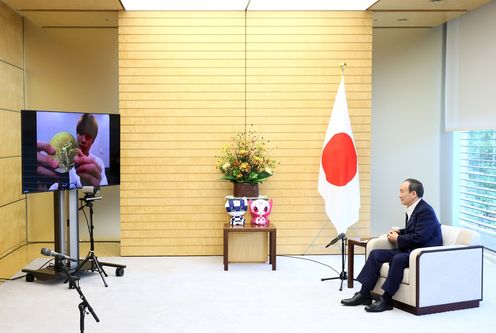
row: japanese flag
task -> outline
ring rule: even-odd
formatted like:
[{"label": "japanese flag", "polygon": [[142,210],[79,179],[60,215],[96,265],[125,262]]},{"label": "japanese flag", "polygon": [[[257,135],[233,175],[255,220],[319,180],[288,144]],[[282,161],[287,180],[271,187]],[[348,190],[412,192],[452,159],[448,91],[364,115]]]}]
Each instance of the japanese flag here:
[{"label": "japanese flag", "polygon": [[357,155],[349,117],[344,82],[342,78],[338,89],[328,127],[323,144],[318,184],[318,190],[325,202],[325,211],[338,233],[345,233],[350,226],[359,220],[360,198],[360,191]]}]

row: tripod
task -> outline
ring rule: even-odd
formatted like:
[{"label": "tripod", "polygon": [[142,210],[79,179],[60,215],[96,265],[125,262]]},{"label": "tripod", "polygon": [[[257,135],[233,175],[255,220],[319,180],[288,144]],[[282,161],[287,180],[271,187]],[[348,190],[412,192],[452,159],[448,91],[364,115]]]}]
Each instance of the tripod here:
[{"label": "tripod", "polygon": [[[80,289],[79,284],[69,272],[62,264],[62,268],[68,279],[70,289],[75,288],[78,293],[82,302],[78,306],[80,314],[80,333],[84,333],[84,321],[86,313],[91,313],[96,322],[100,321],[98,317]],[[90,312],[86,312],[87,309]]]},{"label": "tripod", "polygon": [[345,234],[341,233],[327,245],[326,244],[326,248],[335,243],[339,240],[341,240],[341,258],[342,262],[341,271],[338,277],[324,278],[321,279],[321,281],[325,281],[329,280],[340,279],[341,281],[339,291],[342,291],[343,283],[343,281],[347,280],[347,273],[345,270],[345,244],[347,239]]},{"label": "tripod", "polygon": [[87,263],[91,264],[90,265],[91,272],[97,271],[101,277],[105,287],[109,287],[104,277],[108,277],[108,276],[95,254],[94,241],[94,235],[93,212],[93,201],[101,199],[101,197],[96,197],[92,195],[85,194],[84,198],[80,198],[81,204],[79,210],[83,210],[85,207],[89,207],[90,211],[90,216],[88,228],[89,228],[90,244],[90,249],[87,256],[85,258],[78,266],[77,271],[79,271],[84,268]]},{"label": "tripod", "polygon": [[94,237],[93,233],[94,229],[93,218],[93,203],[95,200],[99,200],[103,197],[95,197],[96,192],[94,189],[92,193],[86,193],[84,197],[80,199],[81,203],[81,207],[78,209],[84,212],[84,208],[89,207],[90,209],[90,213],[89,224],[86,218],[88,225],[90,240],[90,249],[86,258],[82,260],[76,269],[78,273],[81,271],[90,269],[92,272],[97,271],[100,275],[106,288],[108,286],[104,277],[108,277],[107,273],[106,273],[102,267],[105,266],[116,267],[115,275],[120,277],[124,275],[124,270],[126,267],[126,265],[103,262],[100,262],[95,254],[94,241]]}]

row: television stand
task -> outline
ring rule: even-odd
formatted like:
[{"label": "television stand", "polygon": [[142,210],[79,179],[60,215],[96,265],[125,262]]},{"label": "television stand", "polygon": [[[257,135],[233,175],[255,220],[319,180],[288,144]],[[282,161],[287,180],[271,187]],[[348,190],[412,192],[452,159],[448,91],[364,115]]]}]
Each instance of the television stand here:
[{"label": "television stand", "polygon": [[[65,253],[64,248],[66,241],[66,231],[64,226],[66,219],[66,205],[67,201],[66,192],[58,190],[53,192],[54,206],[54,243],[55,251],[61,253]],[[36,279],[43,281],[55,279],[66,279],[64,261],[56,258],[53,266],[37,269],[22,269],[22,272],[27,273],[25,278],[27,282],[32,282]],[[73,232],[72,229],[76,229],[76,233],[78,227],[77,218],[77,214],[70,214],[70,211],[68,216],[70,232],[71,236],[68,242],[71,247],[71,256],[78,252],[73,248],[77,248],[77,237],[72,236]],[[75,208],[77,213],[77,190],[70,190],[68,195],[69,199],[69,209],[71,212],[71,207]]]},{"label": "television stand", "polygon": [[36,270],[30,269],[22,269],[22,272],[27,273],[25,278],[27,282],[32,282],[36,279],[43,281],[51,280],[55,279],[66,278],[66,275],[62,268],[58,268],[60,267],[56,265]]}]

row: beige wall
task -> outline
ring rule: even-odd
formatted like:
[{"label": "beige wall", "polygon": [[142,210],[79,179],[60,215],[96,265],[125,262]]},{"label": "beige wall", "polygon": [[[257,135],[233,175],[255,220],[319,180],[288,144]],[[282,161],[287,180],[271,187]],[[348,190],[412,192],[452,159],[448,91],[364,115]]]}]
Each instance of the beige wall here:
[{"label": "beige wall", "polygon": [[22,18],[6,6],[0,1],[0,132],[3,138],[0,148],[0,258],[7,254],[17,247],[26,243],[26,220],[25,213],[26,201],[21,189],[20,124],[20,110],[23,106],[23,53]]},{"label": "beige wall", "polygon": [[[337,34],[335,24],[346,20],[325,20],[324,34],[311,31],[320,19],[311,15],[306,20],[291,18],[294,23],[308,26],[304,32],[299,27],[291,33],[270,29],[271,33],[264,33],[261,27],[248,29],[247,70],[247,124],[252,124],[278,147],[276,156],[281,163],[274,177],[261,186],[262,192],[276,199],[273,220],[279,227],[279,250],[294,253],[319,251],[321,245],[335,233],[326,220],[321,199],[315,190],[318,156],[338,80],[337,64],[343,60],[348,62],[347,85],[352,121],[359,149],[362,186],[362,220],[352,234],[367,235],[371,223],[373,234],[380,233],[392,225],[402,210],[397,201],[397,184],[403,177],[415,175],[426,182],[428,200],[437,208],[440,201],[440,186],[436,180],[440,167],[435,160],[439,150],[436,137],[440,119],[439,109],[428,109],[441,103],[438,79],[440,68],[441,29],[375,30],[374,39],[374,156],[375,202],[370,223],[370,151],[366,148],[370,143],[370,94],[363,99],[352,92],[370,89],[371,67],[333,56],[331,48],[351,48],[360,52],[370,52],[372,28],[365,27],[368,33],[356,35],[357,30],[345,29],[345,34]],[[141,248],[165,250],[159,253],[177,253],[221,254],[220,228],[226,217],[222,207],[222,196],[231,192],[231,185],[218,180],[213,157],[234,131],[244,127],[244,17],[241,11],[226,25],[237,27],[218,37],[210,31],[187,28],[206,21],[175,18],[167,22],[180,22],[181,30],[174,34],[131,35],[126,29],[139,29],[131,17],[120,33],[120,57],[121,110],[123,114],[123,156],[126,199],[122,200],[122,228],[128,253],[138,253]],[[66,109],[78,111],[86,107],[99,113],[99,105],[106,105],[100,112],[117,112],[117,74],[117,32],[102,41],[99,29],[36,29],[27,22],[25,30],[26,48],[30,49],[26,62],[30,69],[26,72],[27,108]],[[2,4],[0,38],[0,128],[11,144],[0,145],[1,169],[20,173],[20,121],[18,110],[23,107],[22,70],[22,20]],[[0,178],[2,188],[0,207],[0,255],[25,241],[26,223],[23,198],[15,188],[20,186],[20,176]],[[421,149],[434,162],[423,166],[419,173],[415,163],[407,163],[414,169],[390,168],[397,162],[388,160],[404,148],[390,125],[393,116],[401,119],[418,110],[424,110],[415,117],[428,137]],[[79,74],[86,77],[84,60],[71,62],[55,57],[65,68],[72,68],[73,72],[56,70],[47,76],[38,73],[50,58],[39,48],[51,37],[50,47],[66,48],[65,43],[81,43],[82,49],[98,51],[108,65],[98,68],[106,72],[82,85],[78,80]],[[105,222],[96,228],[97,238],[119,240],[119,188],[109,188],[95,209],[95,214],[105,214],[95,220]],[[51,240],[53,231],[50,195],[29,195],[28,202],[36,207],[29,215],[30,241]],[[150,66],[139,55],[130,66],[122,61],[139,46],[151,50],[168,60],[167,67]],[[171,88],[174,92],[169,99],[141,101],[136,98],[122,100],[149,88],[159,92]],[[192,88],[191,94],[221,92],[215,101],[194,101],[185,89]],[[401,81],[406,69],[411,69],[416,83]],[[57,55],[66,58],[77,56],[77,52],[65,50]],[[260,19],[248,16],[247,27],[262,23]],[[92,83],[108,79],[109,83],[94,90]],[[221,61],[202,61],[215,53],[220,54]],[[280,17],[269,20],[273,25],[288,19]],[[197,207],[188,209],[191,199],[199,202]],[[414,43],[417,47],[410,49],[402,41]],[[150,121],[158,126],[148,134]],[[152,157],[135,158],[136,154],[147,154]],[[136,122],[143,122],[146,127],[137,127]],[[275,56],[280,60],[261,59]],[[404,55],[413,50],[414,57]],[[407,85],[412,89],[395,89]],[[309,243],[317,246],[307,250]],[[409,90],[414,95],[404,97]],[[84,229],[80,236],[87,237]]]},{"label": "beige wall", "polygon": [[[374,29],[374,46],[373,61],[374,75],[373,83],[372,160],[372,214],[371,227],[373,236],[384,233],[392,226],[404,226],[404,208],[398,200],[400,183],[407,178],[416,178],[423,182],[425,190],[424,199],[433,206],[441,222],[447,224],[451,223],[446,217],[449,212],[441,213],[441,203],[449,200],[450,191],[443,191],[442,187],[448,184],[452,166],[449,160],[441,161],[441,134],[443,130],[442,116],[443,80],[443,26],[432,28],[392,29]],[[444,170],[440,167],[443,162]]]},{"label": "beige wall", "polygon": [[[26,109],[85,112],[96,113],[118,113],[117,28],[41,28],[25,19],[24,30],[26,55],[25,60]],[[103,199],[95,203],[94,211],[95,233],[95,240],[119,241],[119,187],[109,187],[101,190]],[[53,195],[50,193],[28,194],[28,241],[53,241]],[[80,215],[80,239],[88,240],[88,233],[83,215]]]},{"label": "beige wall", "polygon": [[119,17],[119,97],[122,120],[121,233],[122,255],[218,255],[222,253],[222,225],[228,220],[224,208],[224,196],[232,193],[232,184],[218,180],[220,176],[215,169],[215,156],[234,133],[251,125],[277,148],[273,154],[280,163],[274,176],[261,186],[261,193],[273,197],[275,206],[271,218],[278,228],[278,252],[294,254],[336,252],[336,247],[324,251],[323,247],[336,232],[325,215],[323,201],[316,189],[322,143],[340,77],[339,62],[347,62],[346,79],[351,120],[358,149],[362,199],[361,220],[349,230],[349,236],[369,236],[370,214],[370,142],[372,47],[371,13],[351,12],[249,12],[245,20],[245,12],[122,12]]}]

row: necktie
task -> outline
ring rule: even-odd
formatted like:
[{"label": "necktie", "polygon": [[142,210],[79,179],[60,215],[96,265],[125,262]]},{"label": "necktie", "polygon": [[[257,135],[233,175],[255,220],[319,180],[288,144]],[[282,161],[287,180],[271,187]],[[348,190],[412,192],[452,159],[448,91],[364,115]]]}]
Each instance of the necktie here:
[{"label": "necktie", "polygon": [[408,215],[409,214],[405,213],[405,227],[408,221]]}]

